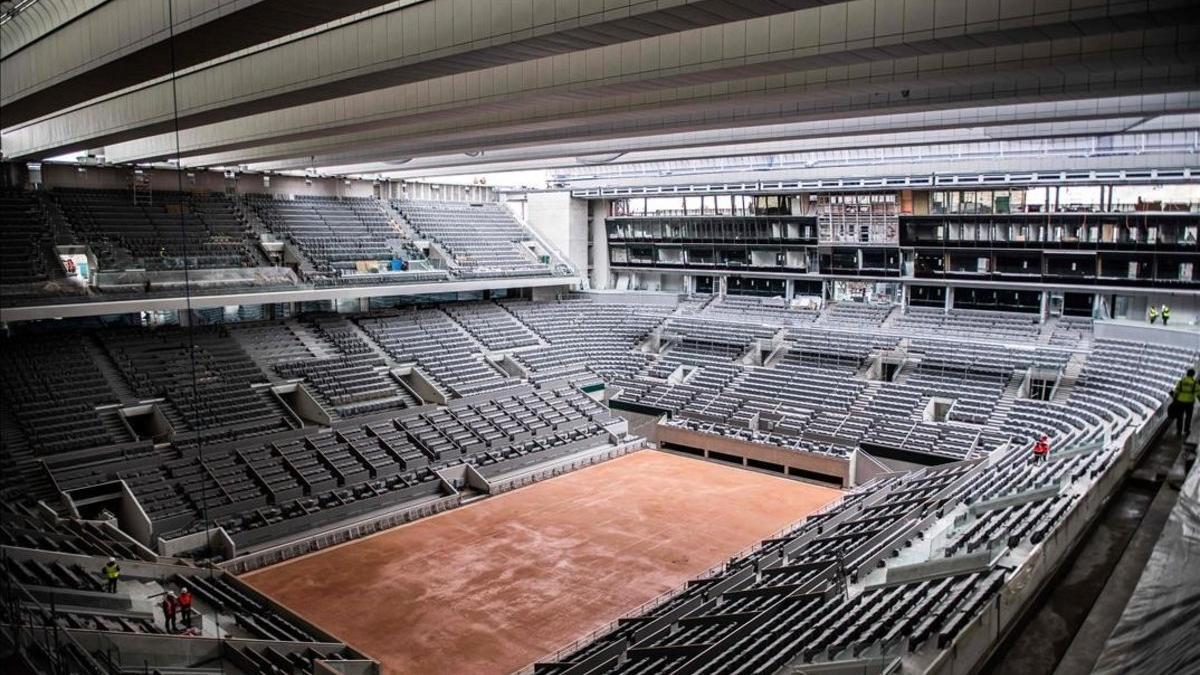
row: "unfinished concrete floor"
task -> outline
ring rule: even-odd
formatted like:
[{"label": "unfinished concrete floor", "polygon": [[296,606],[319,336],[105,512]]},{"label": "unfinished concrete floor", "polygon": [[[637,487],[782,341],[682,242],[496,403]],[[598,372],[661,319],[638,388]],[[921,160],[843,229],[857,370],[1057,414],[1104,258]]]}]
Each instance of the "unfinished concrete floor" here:
[{"label": "unfinished concrete floor", "polygon": [[527,665],[671,589],[839,497],[838,490],[657,451],[642,451],[245,576],[247,582],[383,663],[387,673],[507,673]]}]

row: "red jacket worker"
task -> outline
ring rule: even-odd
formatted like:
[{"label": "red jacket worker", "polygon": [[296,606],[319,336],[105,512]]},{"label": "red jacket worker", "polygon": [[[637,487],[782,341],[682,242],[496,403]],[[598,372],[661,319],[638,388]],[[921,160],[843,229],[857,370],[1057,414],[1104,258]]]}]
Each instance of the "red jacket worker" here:
[{"label": "red jacket worker", "polygon": [[1050,446],[1048,436],[1043,433],[1033,446],[1033,459],[1034,463],[1044,462],[1048,460],[1048,455],[1050,450]]}]

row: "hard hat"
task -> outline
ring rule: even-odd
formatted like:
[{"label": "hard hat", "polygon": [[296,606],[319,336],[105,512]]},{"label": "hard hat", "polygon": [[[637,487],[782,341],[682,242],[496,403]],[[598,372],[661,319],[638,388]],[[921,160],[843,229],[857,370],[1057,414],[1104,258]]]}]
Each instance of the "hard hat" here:
[{"label": "hard hat", "polygon": [[111,557],[107,560],[110,564],[116,562],[115,557]]},{"label": "hard hat", "polygon": [[1048,440],[1048,435],[1044,434],[1042,434],[1040,438],[1042,441]]}]

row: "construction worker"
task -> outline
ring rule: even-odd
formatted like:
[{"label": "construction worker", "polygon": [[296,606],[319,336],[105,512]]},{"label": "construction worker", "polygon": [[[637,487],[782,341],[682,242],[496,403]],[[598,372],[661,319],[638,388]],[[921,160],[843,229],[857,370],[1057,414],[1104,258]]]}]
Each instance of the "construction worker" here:
[{"label": "construction worker", "polygon": [[1033,463],[1035,464],[1047,462],[1050,449],[1048,435],[1042,434],[1033,446]]},{"label": "construction worker", "polygon": [[1170,408],[1170,415],[1175,418],[1177,435],[1185,435],[1190,434],[1198,386],[1196,378],[1196,372],[1194,368],[1189,368],[1186,373],[1177,383],[1172,392],[1173,396]]},{"label": "construction worker", "polygon": [[110,593],[116,593],[118,581],[120,576],[120,567],[116,562],[115,558],[110,557],[106,565],[103,567],[102,572],[106,579],[106,590]]},{"label": "construction worker", "polygon": [[164,596],[161,605],[163,611],[165,628],[169,633],[173,633],[177,632],[176,616],[179,605],[178,601],[173,591],[168,591]]},{"label": "construction worker", "polygon": [[1151,305],[1148,311],[1148,315],[1150,324],[1153,325],[1156,323],[1158,316],[1158,311],[1156,307]]},{"label": "construction worker", "polygon": [[1167,325],[1170,317],[1170,309],[1168,305],[1164,303],[1161,307],[1160,312],[1162,318],[1162,322],[1165,327]]},{"label": "construction worker", "polygon": [[183,624],[187,628],[192,627],[192,612],[193,596],[186,587],[182,588],[178,598]]}]

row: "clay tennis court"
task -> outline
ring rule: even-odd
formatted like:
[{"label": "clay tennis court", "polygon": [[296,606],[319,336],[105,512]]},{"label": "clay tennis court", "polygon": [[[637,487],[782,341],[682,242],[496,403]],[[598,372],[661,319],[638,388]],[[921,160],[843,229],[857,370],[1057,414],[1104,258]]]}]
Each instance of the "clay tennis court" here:
[{"label": "clay tennis court", "polygon": [[247,582],[379,661],[387,673],[507,673],[520,668],[667,591],[840,496],[838,490],[656,451],[642,451],[299,559],[247,574]]}]

